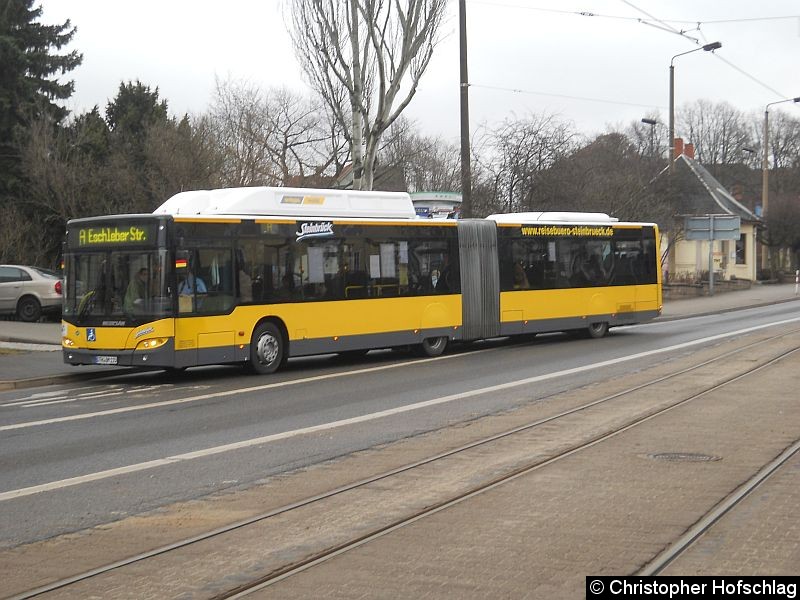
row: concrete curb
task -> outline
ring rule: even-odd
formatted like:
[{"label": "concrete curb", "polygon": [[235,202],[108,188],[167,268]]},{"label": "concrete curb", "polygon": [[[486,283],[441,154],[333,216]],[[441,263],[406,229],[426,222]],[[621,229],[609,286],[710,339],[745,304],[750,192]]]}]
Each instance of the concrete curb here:
[{"label": "concrete curb", "polygon": [[711,310],[703,312],[666,316],[662,315],[652,320],[656,322],[663,322],[689,318],[708,316],[718,314],[722,314],[735,311],[757,308],[798,301],[799,297],[769,301],[743,306],[734,306],[726,308]]},{"label": "concrete curb", "polygon": [[29,352],[33,351],[50,352],[60,352],[63,346],[46,343],[33,342],[29,341],[24,342],[20,341],[12,341],[0,340],[0,348],[4,349],[25,351]]}]

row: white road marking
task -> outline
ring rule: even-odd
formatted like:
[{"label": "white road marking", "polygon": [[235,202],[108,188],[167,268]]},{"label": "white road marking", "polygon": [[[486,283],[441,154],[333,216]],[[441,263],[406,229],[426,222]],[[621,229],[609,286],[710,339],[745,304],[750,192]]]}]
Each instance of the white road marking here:
[{"label": "white road marking", "polygon": [[[334,373],[256,386],[206,394],[168,401],[156,402],[134,406],[56,418],[33,421],[0,426],[0,432],[27,428],[44,425],[81,420],[154,408],[164,407],[192,402],[284,387],[336,378],[368,373],[407,366],[420,365],[435,361],[454,359],[460,355],[448,355],[429,359],[425,361],[404,362],[361,369],[353,371]],[[470,355],[496,350],[492,348],[470,352]]]},{"label": "white road marking", "polygon": [[174,384],[158,384],[154,385],[141,385],[128,389],[120,387],[104,386],[89,392],[85,392],[72,397],[64,396],[64,391],[52,392],[46,394],[35,394],[24,399],[4,404],[1,407],[8,407],[21,406],[25,408],[33,408],[58,404],[77,402],[84,400],[95,400],[124,395],[136,396],[147,395],[161,388],[173,388],[177,390],[189,390],[206,389],[210,386],[199,385],[174,387]]},{"label": "white road marking", "polygon": [[67,390],[59,390],[33,393],[27,396],[22,397],[10,402],[0,404],[0,407],[14,406],[28,402],[41,400],[44,399],[54,399],[67,398],[66,394],[86,390],[96,389],[97,386],[83,386],[85,387],[74,388]]},{"label": "white road marking", "polygon": [[[771,327],[800,321],[798,317],[763,325],[756,326],[631,355],[487,387],[449,395],[425,401],[350,418],[269,435],[149,461],[0,493],[0,502],[87,483],[121,475],[139,472],[163,466],[270,443],[295,437],[362,423],[464,399],[543,381],[571,375],[694,346],[760,330]],[[324,375],[306,379],[254,387],[238,391],[252,391],[284,386],[304,382],[322,380],[346,375],[370,372],[392,368],[399,365],[389,365],[380,367],[364,369],[355,372]],[[232,391],[198,397],[194,399],[232,395]],[[101,414],[115,413],[120,411],[105,411]],[[174,403],[193,400],[187,399]]]},{"label": "white road marking", "polygon": [[100,394],[95,394],[90,397],[77,397],[57,400],[22,403],[23,408],[33,408],[58,404],[77,402],[84,400],[93,400],[109,398],[110,397],[121,396],[127,393],[123,391],[111,391]]}]

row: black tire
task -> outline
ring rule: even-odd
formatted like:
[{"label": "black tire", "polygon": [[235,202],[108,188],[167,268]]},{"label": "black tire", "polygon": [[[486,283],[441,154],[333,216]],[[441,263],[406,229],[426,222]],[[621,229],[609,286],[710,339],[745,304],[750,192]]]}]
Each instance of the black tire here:
[{"label": "black tire", "polygon": [[253,334],[250,346],[250,354],[249,369],[256,374],[272,374],[285,362],[286,343],[279,329],[275,324],[267,322],[257,327]]},{"label": "black tire", "polygon": [[19,302],[17,308],[17,315],[20,320],[26,322],[36,322],[40,320],[42,313],[41,305],[35,297],[29,296],[25,296]]},{"label": "black tire", "polygon": [[428,357],[436,357],[443,354],[448,344],[448,338],[444,335],[439,337],[425,338],[419,347],[420,355]]},{"label": "black tire", "polygon": [[592,323],[587,329],[587,337],[594,339],[598,339],[604,337],[608,333],[609,327],[607,322],[601,322],[597,323]]}]

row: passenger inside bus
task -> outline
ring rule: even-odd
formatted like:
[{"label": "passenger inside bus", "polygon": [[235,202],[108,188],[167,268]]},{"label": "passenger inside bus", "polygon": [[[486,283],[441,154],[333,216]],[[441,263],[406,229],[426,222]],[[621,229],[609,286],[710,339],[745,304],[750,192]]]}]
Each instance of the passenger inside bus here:
[{"label": "passenger inside bus", "polygon": [[437,293],[451,293],[457,291],[454,280],[454,274],[450,264],[449,255],[445,254],[443,258],[444,262],[442,269],[435,281],[434,288]]},{"label": "passenger inside bus", "polygon": [[605,285],[607,277],[599,256],[595,254],[591,254],[584,262],[581,267],[582,274],[588,284],[593,285]]},{"label": "passenger inside bus", "polygon": [[294,299],[295,293],[295,277],[293,273],[287,271],[281,279],[281,286],[276,290],[274,290],[274,299],[277,301],[288,301]]},{"label": "passenger inside bus", "polygon": [[148,273],[148,268],[141,268],[130,282],[126,290],[123,304],[125,312],[131,314],[144,312],[144,305],[147,291]]},{"label": "passenger inside bus", "polygon": [[514,263],[514,283],[513,285],[514,289],[529,289],[530,287],[527,276],[522,262],[523,261],[519,260]]},{"label": "passenger inside bus", "polygon": [[238,274],[239,296],[240,301],[244,303],[248,303],[253,301],[254,291],[254,281],[249,272],[249,267],[244,255],[243,249],[239,249],[236,253],[236,260],[238,267]]}]

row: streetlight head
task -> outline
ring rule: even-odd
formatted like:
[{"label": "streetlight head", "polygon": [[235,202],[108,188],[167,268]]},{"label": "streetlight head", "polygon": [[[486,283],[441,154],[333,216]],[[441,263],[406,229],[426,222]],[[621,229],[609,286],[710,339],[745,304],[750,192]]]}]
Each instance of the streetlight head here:
[{"label": "streetlight head", "polygon": [[655,119],[643,118],[642,117],[641,122],[652,126],[653,126],[657,124],[657,122]]},{"label": "streetlight head", "polygon": [[719,41],[704,45],[702,48],[705,51],[712,51],[721,48],[722,46],[721,42],[720,43]]},{"label": "streetlight head", "polygon": [[786,99],[773,102],[766,105],[765,111],[768,112],[769,107],[776,104],[791,102],[796,103],[800,103],[800,97],[796,97],[794,98],[788,98]]}]

